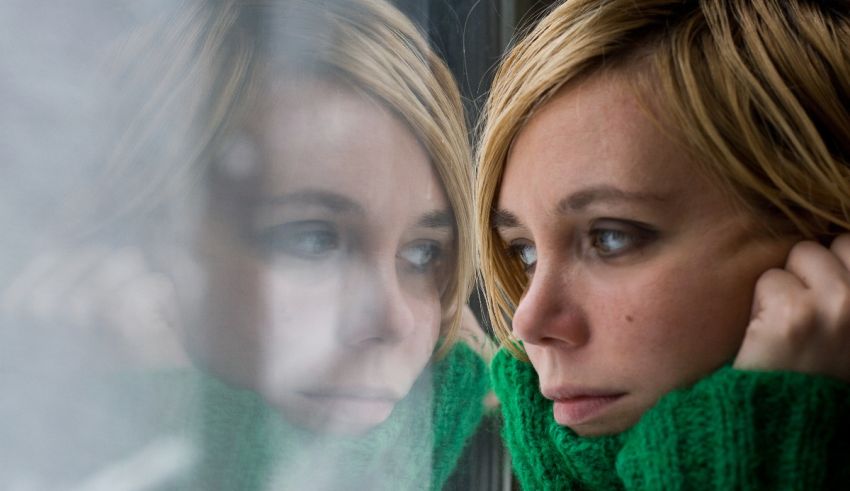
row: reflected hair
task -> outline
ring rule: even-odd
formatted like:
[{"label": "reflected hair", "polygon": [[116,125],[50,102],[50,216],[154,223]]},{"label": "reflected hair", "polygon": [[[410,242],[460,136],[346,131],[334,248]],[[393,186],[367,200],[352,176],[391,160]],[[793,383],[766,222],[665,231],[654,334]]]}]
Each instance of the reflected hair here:
[{"label": "reflected hair", "polygon": [[185,199],[186,191],[202,180],[214,188],[221,174],[214,163],[258,106],[270,82],[318,78],[362,94],[386,107],[401,119],[422,144],[445,191],[453,213],[455,238],[454,259],[440,298],[443,312],[442,343],[436,355],[443,356],[457,338],[462,309],[470,292],[474,273],[474,255],[472,219],[472,168],[470,147],[461,98],[451,73],[414,24],[393,6],[382,0],[231,0],[218,2],[183,2],[177,15],[172,13],[167,21],[129,41],[125,51],[139,54],[124,75],[130,91],[138,91],[146,102],[139,107],[123,137],[118,141],[111,168],[122,177],[108,182],[131,182],[135,187],[120,201],[129,213]]},{"label": "reflected hair", "polygon": [[479,243],[479,269],[494,330],[501,343],[521,358],[526,358],[509,325],[528,281],[517,259],[509,256],[491,221],[510,147],[528,119],[560,90],[606,71],[625,75],[661,129],[673,137],[735,204],[757,216],[767,234],[790,235],[827,242],[850,227],[850,5],[846,2],[803,0],[568,0],[553,8],[506,56],[498,70],[484,112],[476,158],[476,233]]}]

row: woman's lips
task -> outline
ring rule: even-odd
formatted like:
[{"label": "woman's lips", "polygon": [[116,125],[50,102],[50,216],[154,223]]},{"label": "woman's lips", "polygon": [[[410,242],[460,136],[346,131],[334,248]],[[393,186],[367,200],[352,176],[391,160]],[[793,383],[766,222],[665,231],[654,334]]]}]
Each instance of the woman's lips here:
[{"label": "woman's lips", "polygon": [[300,391],[301,396],[315,404],[318,412],[338,422],[347,422],[351,424],[370,426],[379,424],[388,418],[399,399],[396,395],[385,391],[365,389],[360,390],[347,388],[339,390],[318,390]]},{"label": "woman's lips", "polygon": [[553,415],[557,423],[564,426],[573,426],[588,422],[598,416],[625,394],[615,392],[591,389],[571,388],[560,388],[556,389],[543,391],[544,397],[553,400]]}]

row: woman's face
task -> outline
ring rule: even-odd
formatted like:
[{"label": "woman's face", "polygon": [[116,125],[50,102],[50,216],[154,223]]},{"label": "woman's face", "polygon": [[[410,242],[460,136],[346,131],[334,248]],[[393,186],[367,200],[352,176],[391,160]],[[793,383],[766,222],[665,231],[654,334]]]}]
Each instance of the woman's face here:
[{"label": "woman's face", "polygon": [[641,107],[626,81],[612,74],[591,78],[580,85],[563,90],[536,113],[518,136],[508,157],[493,222],[509,250],[527,266],[529,282],[513,318],[513,333],[521,339],[540,380],[542,394],[553,401],[555,420],[582,435],[612,434],[628,428],[665,393],[693,382],[734,358],[748,324],[754,285],[762,271],[781,265],[794,240],[770,238],[757,232],[757,220],[733,205],[733,201],[700,172],[681,147],[666,137]]},{"label": "woman's face", "polygon": [[[244,141],[222,161],[222,170],[233,173],[234,190],[240,189],[240,181],[253,181],[256,192],[245,193],[229,212],[211,211],[199,244],[209,299],[189,347],[208,369],[231,381],[255,389],[290,421],[312,429],[344,434],[360,434],[385,420],[427,365],[439,335],[442,317],[440,294],[448,276],[454,243],[453,220],[447,199],[422,146],[402,121],[373,100],[328,83],[271,88]],[[208,208],[216,210],[231,206],[212,203]]]}]

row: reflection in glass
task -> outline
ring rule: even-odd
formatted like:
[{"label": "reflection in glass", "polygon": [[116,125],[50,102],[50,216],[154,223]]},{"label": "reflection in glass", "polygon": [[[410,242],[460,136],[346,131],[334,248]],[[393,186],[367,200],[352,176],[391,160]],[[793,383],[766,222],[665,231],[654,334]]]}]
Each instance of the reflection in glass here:
[{"label": "reflection in glass", "polygon": [[[3,293],[5,350],[29,345],[30,353],[7,358],[16,375],[3,383],[22,396],[6,410],[23,425],[4,436],[26,448],[0,476],[18,489],[440,489],[481,417],[487,377],[473,341],[478,327],[461,323],[471,278],[469,150],[460,99],[449,73],[409,21],[389,5],[377,0],[338,0],[317,2],[191,2],[159,9],[123,11],[131,36],[112,32],[105,53],[120,53],[106,68],[116,83],[93,87],[86,95],[102,113],[86,177],[61,193],[63,206],[44,215],[48,228],[28,234],[29,249]],[[45,433],[30,436],[39,424]]]}]

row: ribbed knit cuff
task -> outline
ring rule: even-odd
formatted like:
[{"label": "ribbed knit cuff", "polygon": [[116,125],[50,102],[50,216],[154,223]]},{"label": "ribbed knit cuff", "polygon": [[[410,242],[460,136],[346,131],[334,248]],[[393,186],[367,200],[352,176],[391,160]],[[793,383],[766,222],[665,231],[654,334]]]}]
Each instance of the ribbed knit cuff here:
[{"label": "ribbed knit cuff", "polygon": [[725,367],[688,389],[672,392],[661,399],[626,436],[625,444],[617,460],[617,470],[627,489],[796,489],[839,489],[850,481],[850,385],[829,378],[788,372],[762,372],[742,371]]}]

